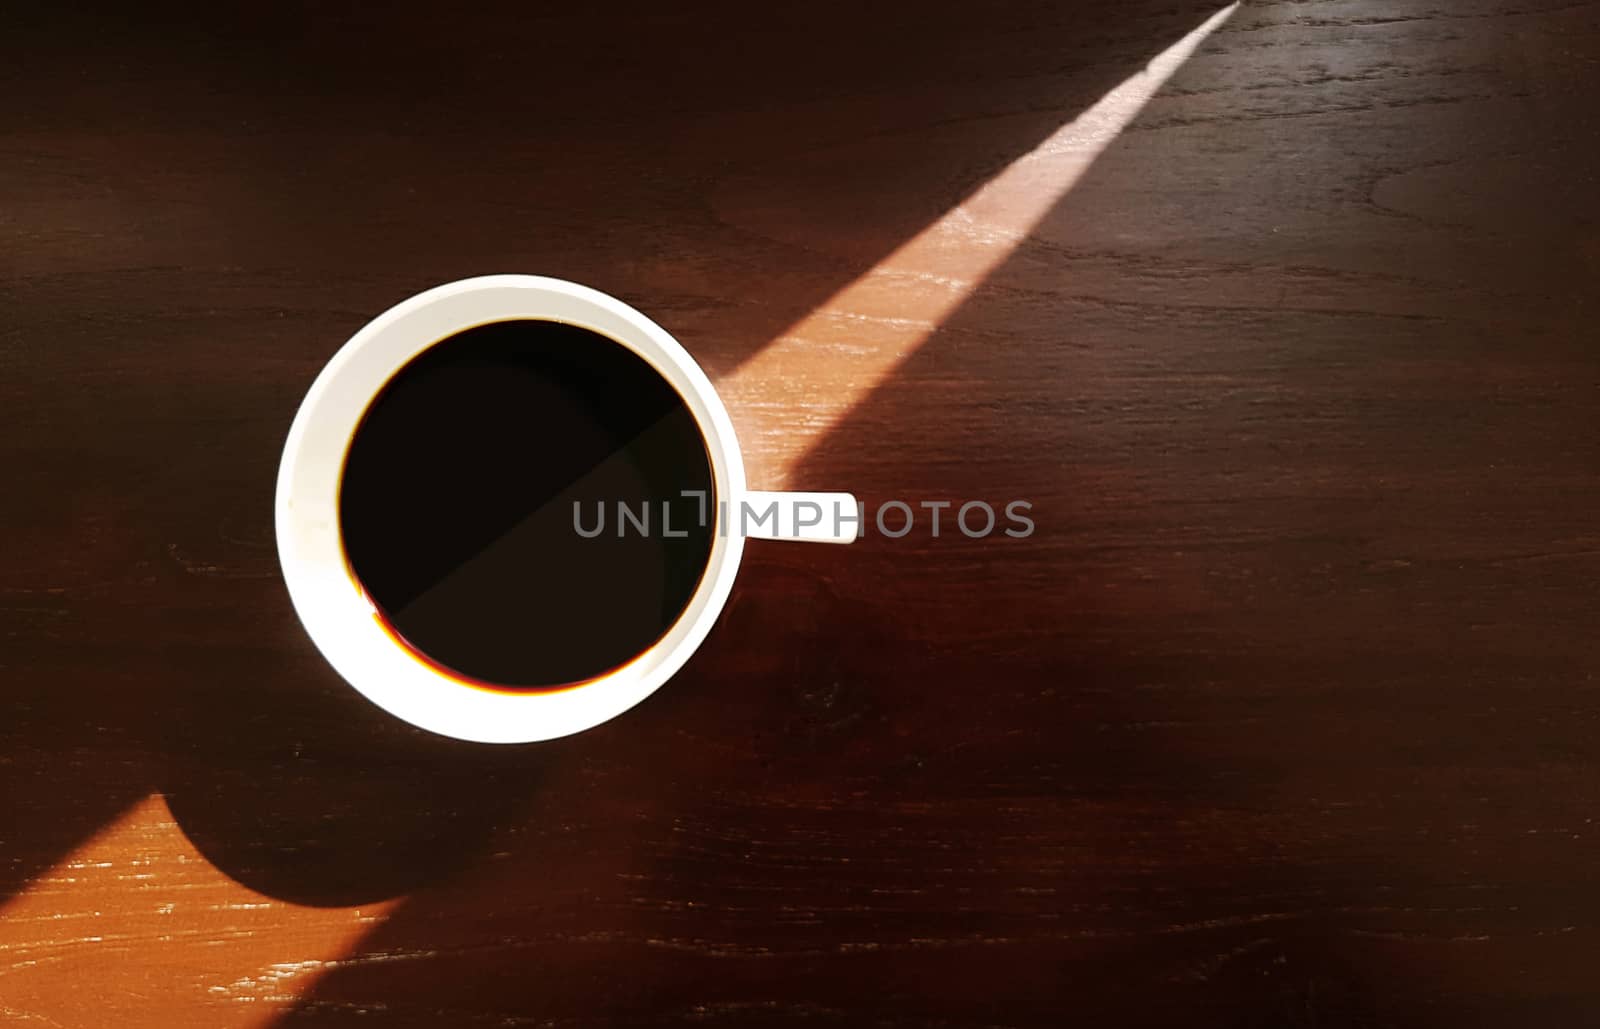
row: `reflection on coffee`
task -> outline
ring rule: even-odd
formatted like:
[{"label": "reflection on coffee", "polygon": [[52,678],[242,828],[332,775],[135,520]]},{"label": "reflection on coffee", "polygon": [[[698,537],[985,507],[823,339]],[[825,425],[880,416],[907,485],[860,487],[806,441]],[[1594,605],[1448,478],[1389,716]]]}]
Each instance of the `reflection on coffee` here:
[{"label": "reflection on coffee", "polygon": [[[615,341],[585,328],[540,319],[483,324],[438,342],[401,369],[374,399],[353,436],[343,469],[339,505],[341,534],[350,569],[391,631],[420,657],[468,681],[498,689],[549,689],[575,684],[613,670],[648,650],[682,615],[706,570],[715,526],[703,513],[716,511],[710,463],[698,423],[677,391],[645,360]],[[653,531],[575,532],[575,509],[649,511]]]}]

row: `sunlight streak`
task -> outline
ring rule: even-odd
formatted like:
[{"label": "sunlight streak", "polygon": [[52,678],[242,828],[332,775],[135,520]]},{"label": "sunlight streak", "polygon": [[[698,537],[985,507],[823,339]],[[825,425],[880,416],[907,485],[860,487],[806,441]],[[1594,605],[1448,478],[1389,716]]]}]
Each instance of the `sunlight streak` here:
[{"label": "sunlight streak", "polygon": [[809,447],[898,369],[1025,240],[1173,75],[1239,6],[1235,3],[1221,9],[1133,75],[811,313],[718,383],[719,391],[755,422],[748,431],[763,438],[763,451],[774,455],[776,482],[763,481],[763,487],[778,488]]},{"label": "sunlight streak", "polygon": [[[106,1025],[108,1009],[158,1012],[166,1025],[259,1029],[284,1016],[327,971],[383,956],[350,956],[402,900],[344,908],[306,908],[260,895],[226,876],[195,849],[158,794],[147,797],[0,907],[0,1016],[48,1025]],[[900,367],[1021,245],[1206,39],[1235,12],[1237,3],[1222,9],[811,313],[718,383],[718,390],[741,415],[741,436],[761,437],[761,487],[777,489],[810,448]]]},{"label": "sunlight streak", "polygon": [[158,1013],[165,1024],[226,1029],[257,1029],[284,1015],[319,977],[387,917],[397,900],[351,908],[304,908],[255,893],[221,873],[195,849],[175,822],[161,795],[152,794],[32,882],[26,891],[0,907],[0,1014],[20,1020],[34,1018],[42,1025],[107,1025],[107,1012],[133,1009]]}]

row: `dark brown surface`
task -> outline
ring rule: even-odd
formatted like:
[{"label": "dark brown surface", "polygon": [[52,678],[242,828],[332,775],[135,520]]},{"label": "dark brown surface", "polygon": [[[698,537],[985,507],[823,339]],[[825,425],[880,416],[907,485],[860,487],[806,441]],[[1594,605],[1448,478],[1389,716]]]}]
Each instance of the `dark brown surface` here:
[{"label": "dark brown surface", "polygon": [[[948,276],[906,274],[870,295],[845,288],[1220,9],[1213,4],[1135,3],[708,6],[288,11],[156,8],[114,15],[8,14],[0,66],[0,522],[7,561],[0,583],[0,890],[0,1014],[48,1027],[375,1024],[406,1026],[876,1025],[908,1029],[1044,1026],[1588,1025],[1600,1017],[1592,960],[1600,941],[1597,561],[1600,6],[1553,0],[1255,2],[1232,14],[1006,259],[977,276],[951,311]],[[616,293],[661,321],[723,382],[756,485],[854,489],[865,499],[1032,500],[1032,539],[869,538],[850,548],[751,545],[734,602],[685,673],[631,714],[548,746],[494,749],[442,741],[393,722],[339,683],[301,635],[277,575],[269,510],[278,450],[298,400],[323,361],[370,315],[433,283],[496,270],[558,274]],[[927,317],[931,336],[904,347],[904,318]]]}]

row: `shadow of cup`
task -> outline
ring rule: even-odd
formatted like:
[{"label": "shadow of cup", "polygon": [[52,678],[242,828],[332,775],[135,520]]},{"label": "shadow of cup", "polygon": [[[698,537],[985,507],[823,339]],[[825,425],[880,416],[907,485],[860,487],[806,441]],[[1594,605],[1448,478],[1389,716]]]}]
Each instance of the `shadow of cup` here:
[{"label": "shadow of cup", "polygon": [[228,876],[267,896],[312,906],[347,906],[400,896],[444,882],[483,851],[489,839],[528,806],[560,750],[555,747],[489,747],[448,739],[408,726],[367,702],[310,653],[291,661],[265,655],[248,681],[216,679],[189,699],[183,718],[169,720],[163,790],[175,820],[200,852]]}]

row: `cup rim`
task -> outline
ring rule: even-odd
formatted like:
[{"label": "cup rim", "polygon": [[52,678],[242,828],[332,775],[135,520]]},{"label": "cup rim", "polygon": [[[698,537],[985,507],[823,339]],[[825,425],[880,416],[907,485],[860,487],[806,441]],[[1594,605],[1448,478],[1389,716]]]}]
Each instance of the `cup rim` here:
[{"label": "cup rim", "polygon": [[[734,427],[712,383],[689,353],[670,334],[631,306],[600,291],[558,278],[507,274],[475,277],[437,286],[400,302],[364,325],[333,355],[310,386],[292,422],[281,456],[275,495],[275,527],[281,570],[296,614],[318,650],[341,677],[379,707],[416,726],[453,738],[490,743],[534,742],[569,735],[608,721],[642,701],[675,674],[704,640],[729,597],[743,550],[743,534],[725,530],[721,509],[734,506],[745,492],[744,466]],[[476,686],[424,661],[392,636],[348,566],[339,528],[338,497],[348,447],[372,400],[407,363],[434,344],[476,325],[515,319],[555,320],[579,326],[611,338],[645,360],[680,393],[702,432],[717,498],[711,548],[701,579],[683,612],[658,641],[627,664],[584,682],[551,690],[503,691]]]}]

